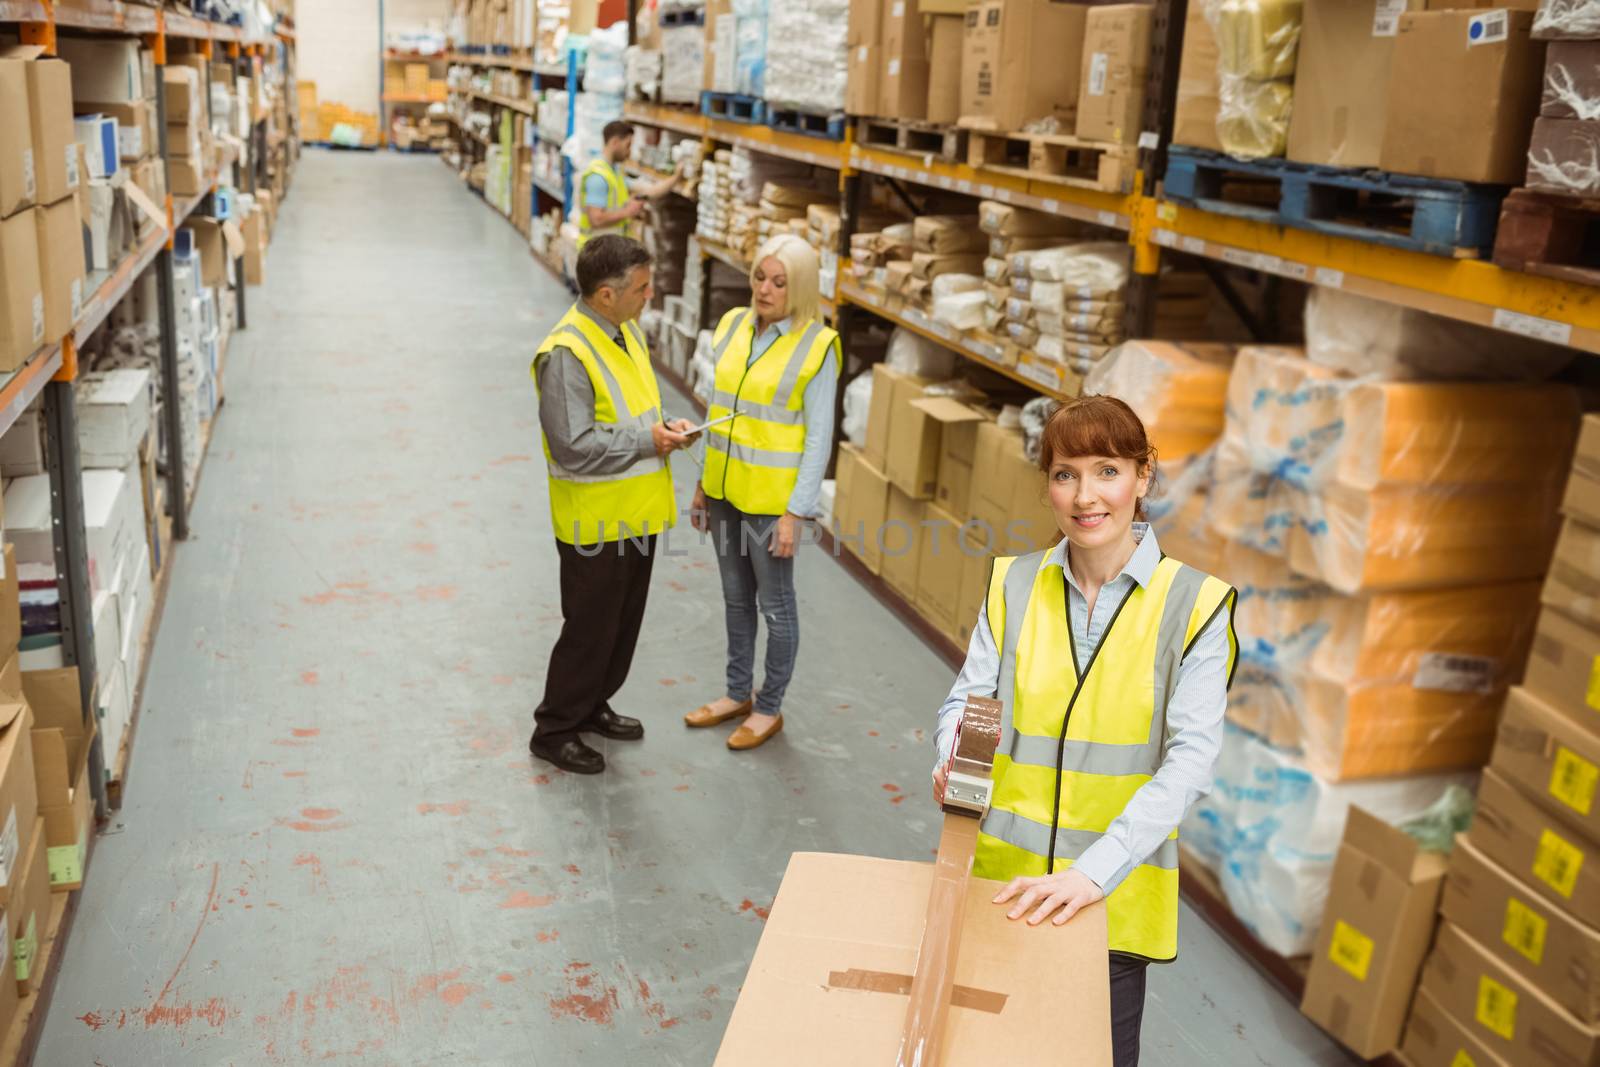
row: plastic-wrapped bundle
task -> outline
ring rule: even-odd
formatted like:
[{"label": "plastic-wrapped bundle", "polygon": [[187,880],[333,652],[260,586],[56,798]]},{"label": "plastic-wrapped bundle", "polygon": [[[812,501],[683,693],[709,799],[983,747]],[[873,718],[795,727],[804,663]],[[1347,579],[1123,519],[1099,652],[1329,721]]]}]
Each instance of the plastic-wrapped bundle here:
[{"label": "plastic-wrapped bundle", "polygon": [[573,135],[562,144],[562,152],[571,162],[575,173],[579,171],[599,154],[604,144],[603,129],[606,124],[622,118],[623,100],[622,95],[583,91],[578,94],[575,105]]},{"label": "plastic-wrapped bundle", "polygon": [[[704,78],[705,52],[705,34],[703,25],[690,23],[681,25],[664,26],[661,31],[663,59],[661,93],[663,101],[675,103],[698,103]],[[663,4],[663,8],[678,11],[703,11],[703,4],[680,4]]]},{"label": "plastic-wrapped bundle", "polygon": [[874,376],[868,372],[856,376],[844,390],[842,432],[848,440],[858,447],[865,447]]},{"label": "plastic-wrapped bundle", "polygon": [[932,317],[961,330],[974,329],[984,325],[985,298],[981,290],[967,290],[944,294],[937,293],[937,284],[947,275],[935,280],[935,290],[932,302]]},{"label": "plastic-wrapped bundle", "polygon": [[1600,37],[1600,3],[1595,0],[1540,0],[1532,27],[1532,37],[1545,40],[1568,39],[1588,40]]},{"label": "plastic-wrapped bundle", "polygon": [[1217,138],[1226,152],[1237,157],[1248,159],[1282,156],[1286,150],[1293,95],[1292,82],[1278,80],[1258,81],[1221,73],[1218,88]]},{"label": "plastic-wrapped bundle", "polygon": [[638,100],[653,100],[659,95],[663,69],[663,54],[658,50],[649,50],[630,45],[626,54],[626,77],[628,98]]},{"label": "plastic-wrapped bundle", "polygon": [[928,339],[897,326],[891,335],[884,363],[895,370],[938,381],[946,380],[954,373],[956,353]]},{"label": "plastic-wrapped bundle", "polygon": [[1397,379],[1413,378],[1451,380],[1543,380],[1562,370],[1574,357],[1573,350],[1329,288],[1312,287],[1305,306],[1306,353],[1313,362],[1358,375]]},{"label": "plastic-wrapped bundle", "polygon": [[736,18],[736,31],[734,93],[760,97],[764,92],[768,27],[768,5],[766,0],[734,0],[733,11]]},{"label": "plastic-wrapped bundle", "polygon": [[1196,804],[1182,826],[1183,841],[1193,855],[1216,874],[1233,913],[1272,951],[1288,957],[1311,952],[1325,905],[1332,865],[1352,803],[1390,823],[1408,822],[1438,802],[1452,785],[1471,785],[1472,775],[1447,774],[1335,784],[1317,779],[1296,756],[1273,748],[1247,732],[1229,724],[1216,768],[1213,792]]},{"label": "plastic-wrapped bundle", "polygon": [[1127,402],[1144,422],[1161,464],[1187,458],[1212,447],[1224,428],[1227,390],[1233,352],[1229,345],[1184,345],[1152,341],[1128,341],[1114,349],[1083,381],[1083,395],[1111,394]]},{"label": "plastic-wrapped bundle", "polygon": [[1206,12],[1217,40],[1219,72],[1256,81],[1290,78],[1294,74],[1301,28],[1302,0],[1209,0]]},{"label": "plastic-wrapped bundle", "polygon": [[981,292],[983,288],[983,279],[976,275],[960,273],[947,273],[939,276],[933,280],[931,291],[935,298],[970,292]]},{"label": "plastic-wrapped bundle", "polygon": [[781,47],[770,50],[767,57],[765,99],[774,104],[825,114],[843,112],[846,97],[848,0],[794,0],[773,5],[769,13],[768,37],[782,43]]},{"label": "plastic-wrapped bundle", "polygon": [[1034,252],[1028,260],[1028,272],[1035,281],[1059,282],[1069,289],[1091,288],[1105,291],[1120,290],[1126,286],[1131,248],[1124,242],[1086,242]]},{"label": "plastic-wrapped bundle", "polygon": [[622,97],[627,87],[627,71],[625,58],[627,49],[627,22],[618,22],[609,27],[591,32],[588,36],[588,43],[583,72],[583,90],[589,92]]}]

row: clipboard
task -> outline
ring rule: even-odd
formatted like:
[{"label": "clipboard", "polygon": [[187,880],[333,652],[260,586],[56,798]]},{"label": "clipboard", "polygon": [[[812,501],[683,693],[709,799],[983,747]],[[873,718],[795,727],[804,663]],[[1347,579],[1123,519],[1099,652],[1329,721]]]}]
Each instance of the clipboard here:
[{"label": "clipboard", "polygon": [[691,428],[680,432],[687,436],[701,433],[707,429],[731,421],[743,413],[735,411]]}]

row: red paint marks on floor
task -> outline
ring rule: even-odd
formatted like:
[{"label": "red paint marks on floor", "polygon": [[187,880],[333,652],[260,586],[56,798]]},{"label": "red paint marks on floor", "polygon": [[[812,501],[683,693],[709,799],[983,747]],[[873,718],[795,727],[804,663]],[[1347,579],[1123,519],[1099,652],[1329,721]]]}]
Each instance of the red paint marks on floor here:
[{"label": "red paint marks on floor", "polygon": [[494,851],[503,856],[524,858],[534,855],[533,851],[518,849],[508,845],[501,845],[495,847]]},{"label": "red paint marks on floor", "polygon": [[323,808],[304,808],[300,813],[302,818],[298,820],[278,819],[277,823],[300,832],[326,832],[348,828],[350,822],[334,821],[341,813],[339,809]]},{"label": "red paint marks on floor", "polygon": [[672,591],[682,593],[688,592],[688,587],[682,583],[675,580],[669,580],[667,584]]},{"label": "red paint marks on floor", "polygon": [[307,772],[303,771],[284,771],[281,776],[287,779],[304,778]]},{"label": "red paint marks on floor", "polygon": [[674,791],[681,792],[688,792],[691,787],[687,784],[680,784],[675,786],[674,787]]},{"label": "red paint marks on floor", "polygon": [[466,983],[457,983],[442,988],[439,992],[439,998],[452,1007],[458,1006],[474,993],[480,991],[481,987]]},{"label": "red paint marks on floor", "polygon": [[563,870],[572,875],[581,875],[581,869],[574,864],[568,864],[563,867]]},{"label": "red paint marks on floor", "polygon": [[880,787],[884,790],[892,793],[896,793],[900,792],[900,788],[898,785],[891,783],[885,783]]},{"label": "red paint marks on floor", "polygon": [[427,602],[448,601],[453,600],[457,594],[458,588],[453,585],[438,585],[440,586],[419,587],[415,593],[417,599]]},{"label": "red paint marks on floor", "polygon": [[617,990],[603,984],[596,986],[591,964],[576,961],[568,964],[565,970],[569,991],[567,996],[548,998],[551,1016],[555,1019],[570,1018],[580,1021],[609,1026],[613,1023],[619,1000]]},{"label": "red paint marks on floor", "polygon": [[76,1017],[91,1029],[97,1031],[103,1028],[106,1024],[106,1020],[96,1012],[89,1012],[84,1015]]},{"label": "red paint marks on floor", "polygon": [[559,930],[550,930],[548,931],[540,931],[535,934],[536,940],[542,943],[547,943],[559,939]]},{"label": "red paint marks on floor", "polygon": [[429,555],[434,555],[437,551],[437,545],[431,542],[420,541],[411,543],[407,546],[409,550],[420,554]]},{"label": "red paint marks on floor", "polygon": [[516,981],[516,976],[508,972],[504,972],[496,976],[498,982],[505,984],[509,984]]},{"label": "red paint marks on floor", "polygon": [[294,737],[301,738],[312,738],[320,736],[320,729],[316,728],[292,728],[291,732]]},{"label": "red paint marks on floor", "polygon": [[315,686],[319,684],[319,673],[314,670],[305,670],[300,675],[300,680],[301,684],[309,686]]},{"label": "red paint marks on floor", "polygon": [[647,768],[640,771],[640,777],[653,777],[657,775],[657,770]]},{"label": "red paint marks on floor", "polygon": [[532,455],[524,454],[508,454],[490,462],[489,466],[496,467],[519,463],[532,462]]},{"label": "red paint marks on floor", "polygon": [[417,804],[417,810],[420,815],[425,815],[436,813],[451,816],[463,816],[471,809],[468,801],[457,801],[437,804],[431,803],[421,803]]},{"label": "red paint marks on floor", "polygon": [[552,895],[546,895],[536,896],[524,890],[516,890],[500,905],[500,909],[525,909],[547,907],[557,899]]},{"label": "red paint marks on floor", "polygon": [[340,813],[339,809],[323,808],[306,808],[301,810],[301,815],[307,819],[323,821],[331,820],[337,817]]},{"label": "red paint marks on floor", "polygon": [[[220,876],[220,864],[213,864],[207,898],[194,932],[175,968],[151,1005],[135,1015],[149,1029],[159,1025],[169,1025],[182,1029],[196,1019],[203,1019],[214,1028],[221,1028],[230,1016],[238,1013],[217,997],[212,997],[198,1004],[191,1002],[176,1005],[167,1003],[168,997],[184,970],[210,916],[217,906],[217,889]],[[123,1012],[119,1017],[119,1028],[126,1023],[127,1015]]]},{"label": "red paint marks on floor", "polygon": [[636,985],[641,1003],[647,1016],[654,1020],[661,1029],[669,1029],[678,1025],[681,1020],[667,1017],[665,1005],[653,999],[652,993],[648,982],[641,977],[636,980]]},{"label": "red paint marks on floor", "polygon": [[902,794],[890,798],[890,803],[896,805],[900,804],[906,797]]},{"label": "red paint marks on floor", "polygon": [[760,919],[764,921],[770,916],[770,908],[759,906],[747,898],[742,900],[738,910],[741,913],[748,912],[752,912]]},{"label": "red paint marks on floor", "polygon": [[306,868],[311,878],[313,894],[319,890],[327,891],[329,886],[320,857],[312,853],[304,852],[297,855],[293,861],[294,866]]},{"label": "red paint marks on floor", "polygon": [[867,730],[867,736],[876,738],[880,736],[879,731],[875,730]]},{"label": "red paint marks on floor", "polygon": [[516,683],[514,676],[508,675],[494,675],[491,680],[493,684],[501,686],[510,686]]}]

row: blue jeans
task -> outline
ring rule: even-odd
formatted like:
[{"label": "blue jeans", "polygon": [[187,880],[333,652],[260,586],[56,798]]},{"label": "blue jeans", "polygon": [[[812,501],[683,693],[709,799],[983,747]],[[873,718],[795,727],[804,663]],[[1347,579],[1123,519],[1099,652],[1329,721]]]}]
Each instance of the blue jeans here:
[{"label": "blue jeans", "polygon": [[795,558],[775,558],[768,548],[778,516],[745,514],[724,500],[708,499],[710,530],[717,553],[724,596],[728,650],[725,695],[739,702],[750,698],[753,688],[753,667],[759,617],[768,625],[763,687],[755,697],[755,710],[767,714],[778,714],[793,671],[799,641],[798,612],[793,577]]}]

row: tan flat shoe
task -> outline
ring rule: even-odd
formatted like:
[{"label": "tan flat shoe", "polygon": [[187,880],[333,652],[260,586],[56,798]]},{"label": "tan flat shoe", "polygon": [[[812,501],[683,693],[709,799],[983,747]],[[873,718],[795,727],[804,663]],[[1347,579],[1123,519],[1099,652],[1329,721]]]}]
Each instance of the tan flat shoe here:
[{"label": "tan flat shoe", "polygon": [[684,716],[684,721],[687,726],[697,728],[712,727],[734,718],[750,714],[754,702],[748,699],[729,711],[722,713],[713,713],[708,705],[703,705]]},{"label": "tan flat shoe", "polygon": [[759,733],[742,723],[727,740],[727,747],[734,750],[747,750],[757,748],[783,729],[783,718],[781,712],[766,730]]}]

